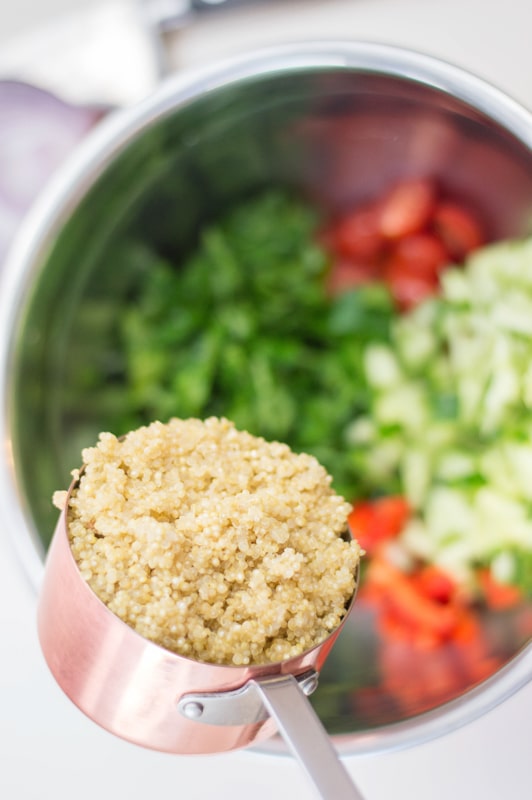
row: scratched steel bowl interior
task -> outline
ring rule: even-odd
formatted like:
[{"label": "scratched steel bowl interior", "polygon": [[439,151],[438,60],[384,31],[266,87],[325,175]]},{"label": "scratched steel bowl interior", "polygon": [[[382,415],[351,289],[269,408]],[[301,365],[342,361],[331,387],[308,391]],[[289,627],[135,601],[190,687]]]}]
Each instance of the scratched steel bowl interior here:
[{"label": "scratched steel bowl interior", "polygon": [[[80,451],[108,427],[109,409],[90,383],[95,372],[114,388],[113,401],[119,404],[125,378],[115,336],[120,308],[134,297],[137,265],[123,258],[121,244],[131,236],[177,258],[191,249],[199,229],[234,204],[267,187],[282,187],[310,197],[331,213],[381,190],[400,178],[429,173],[446,189],[466,196],[487,222],[493,239],[525,234],[532,218],[532,121],[529,113],[494,88],[452,66],[415,53],[372,43],[332,43],[278,47],[189,75],[173,77],[140,106],[119,112],[101,125],[62,172],[29,217],[8,261],[2,289],[1,352],[4,451],[0,484],[2,513],[26,572],[37,585],[57,517],[49,501],[54,490],[68,486],[70,471],[78,464]],[[493,668],[448,687],[439,677],[442,652],[428,653],[412,665],[412,684],[426,689],[414,692],[410,703],[397,704],[383,687],[380,642],[370,610],[357,603],[324,667],[312,703],[339,750],[356,753],[408,745],[439,735],[484,713],[522,686],[532,673],[532,651],[526,626],[513,624],[511,614],[487,614],[482,620]],[[283,753],[286,745],[276,738],[260,747]]]}]

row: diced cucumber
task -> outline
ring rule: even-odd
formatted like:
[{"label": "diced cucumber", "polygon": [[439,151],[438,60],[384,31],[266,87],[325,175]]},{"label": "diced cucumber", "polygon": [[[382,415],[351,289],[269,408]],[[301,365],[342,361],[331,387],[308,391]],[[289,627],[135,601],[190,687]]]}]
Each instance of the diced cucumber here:
[{"label": "diced cucumber", "polygon": [[398,425],[408,430],[426,430],[429,422],[429,411],[426,399],[422,387],[413,382],[406,382],[395,387],[388,393],[384,393],[376,396],[374,404],[374,415],[377,422],[382,426]]},{"label": "diced cucumber", "polygon": [[401,380],[401,371],[396,356],[392,350],[385,345],[379,344],[373,344],[368,346],[365,352],[364,361],[365,372],[369,383],[374,389],[386,389],[397,385]]},{"label": "diced cucumber", "polygon": [[442,276],[442,296],[421,304],[393,325],[390,346],[369,349],[364,363],[372,392],[370,418],[351,432],[364,446],[362,458],[377,491],[386,491],[387,485],[403,493],[415,513],[397,541],[412,557],[437,563],[465,583],[471,582],[479,564],[492,564],[493,573],[501,580],[522,582],[521,559],[532,561],[532,240],[495,244],[477,252],[462,269],[450,268]]},{"label": "diced cucumber", "polygon": [[359,445],[370,444],[374,439],[377,433],[376,426],[372,419],[366,416],[362,416],[349,425],[345,432],[345,438],[347,445]]},{"label": "diced cucumber", "polygon": [[399,540],[409,553],[415,558],[424,561],[429,562],[433,561],[437,551],[436,543],[429,533],[426,525],[420,518],[414,517],[406,525]]},{"label": "diced cucumber", "polygon": [[490,565],[493,576],[499,583],[510,585],[516,573],[516,563],[515,556],[512,552],[505,550],[494,556]]},{"label": "diced cucumber", "polygon": [[463,480],[468,477],[478,472],[478,466],[475,457],[470,453],[459,450],[450,450],[444,452],[439,461],[435,470],[435,475],[438,480],[450,482]]},{"label": "diced cucumber", "polygon": [[420,325],[417,319],[406,316],[394,329],[396,346],[401,362],[407,370],[416,372],[422,367],[427,365],[432,355],[437,351],[438,341],[434,331],[429,325]]},{"label": "diced cucumber", "polygon": [[463,538],[465,532],[471,529],[474,522],[474,515],[473,510],[465,492],[461,490],[442,486],[433,486],[427,493],[424,510],[425,521],[429,530],[436,541],[443,542]]},{"label": "diced cucumber", "polygon": [[365,458],[365,465],[366,477],[373,478],[376,483],[381,485],[390,479],[396,471],[401,457],[402,449],[401,441],[396,438],[388,437],[388,438],[378,441],[368,448]]},{"label": "diced cucumber", "polygon": [[412,508],[418,510],[423,507],[425,497],[431,481],[431,461],[429,453],[424,450],[412,448],[405,451],[401,460],[400,473],[405,496]]}]

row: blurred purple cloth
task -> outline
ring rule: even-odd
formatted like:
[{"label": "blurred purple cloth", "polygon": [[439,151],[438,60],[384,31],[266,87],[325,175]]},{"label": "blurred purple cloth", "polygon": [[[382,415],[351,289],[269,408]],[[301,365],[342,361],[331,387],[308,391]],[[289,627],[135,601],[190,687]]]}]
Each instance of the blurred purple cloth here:
[{"label": "blurred purple cloth", "polygon": [[0,81],[0,266],[2,265],[18,225],[51,176],[85,136],[105,114],[106,108],[77,106],[66,103],[46,90],[17,81]]}]

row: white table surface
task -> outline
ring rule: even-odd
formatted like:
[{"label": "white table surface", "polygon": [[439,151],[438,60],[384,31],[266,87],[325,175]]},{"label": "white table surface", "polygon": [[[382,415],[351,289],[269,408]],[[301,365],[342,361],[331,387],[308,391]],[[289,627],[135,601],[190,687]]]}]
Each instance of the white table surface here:
[{"label": "white table surface", "polygon": [[[143,800],[147,797],[232,800],[309,799],[315,796],[293,759],[246,752],[210,757],[178,757],[149,752],[118,740],[89,722],[62,694],[50,676],[40,653],[35,630],[36,595],[14,555],[7,531],[0,529],[0,796],[4,800],[39,800],[46,798],[85,800]],[[532,108],[532,2],[526,0],[331,0],[324,2],[278,2],[267,11],[233,13],[197,24],[176,36],[174,58],[183,69],[229,53],[280,40],[341,36],[404,44],[451,60],[492,81]],[[483,718],[442,738],[401,752],[347,758],[345,762],[368,800],[470,800],[531,800],[530,765],[532,734],[532,688],[531,684]],[[84,4],[79,14],[49,25],[44,38],[42,25],[17,40],[2,36],[2,10],[0,14],[0,73],[30,78],[70,95],[132,102],[150,89],[155,79],[150,50],[138,29],[130,3]],[[71,35],[58,52],[57,40],[74,29],[80,40]],[[114,65],[111,55],[120,52],[127,64]],[[9,23],[16,26],[15,9],[10,9]],[[117,45],[117,25],[123,38]],[[98,21],[105,19],[104,31]]]}]

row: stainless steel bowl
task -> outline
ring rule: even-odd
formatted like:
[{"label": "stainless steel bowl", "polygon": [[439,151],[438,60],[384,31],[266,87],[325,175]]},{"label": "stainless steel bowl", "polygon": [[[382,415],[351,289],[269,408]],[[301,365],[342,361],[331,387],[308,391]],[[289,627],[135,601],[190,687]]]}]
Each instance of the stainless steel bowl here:
[{"label": "stainless steel bowl", "polygon": [[[529,232],[532,218],[532,116],[499,91],[455,67],[416,53],[376,44],[327,42],[276,48],[168,81],[141,105],[118,113],[101,125],[54,182],[29,217],[4,270],[0,290],[0,367],[3,453],[0,465],[0,506],[4,524],[25,571],[35,586],[40,584],[44,557],[56,518],[49,499],[54,489],[68,486],[70,470],[79,463],[79,451],[107,427],[108,412],[94,388],[94,374],[117,381],[121,359],[112,347],[117,308],[127,299],[135,280],[134,264],[123,257],[121,242],[133,235],[162,248],[185,252],[200,225],[229,204],[271,184],[295,188],[332,211],[373,194],[403,176],[432,174],[448,191],[464,196],[481,214],[493,239]],[[354,628],[343,631],[336,648],[338,654],[325,681],[327,690],[336,692],[333,712],[319,710],[339,749],[351,752],[375,751],[416,743],[445,732],[480,715],[521,687],[532,675],[532,646],[521,640],[510,641],[505,665],[480,685],[465,685],[463,695],[431,708],[389,709],[369,722],[357,720],[350,698],[361,670],[371,671],[371,632],[353,614]]]}]

